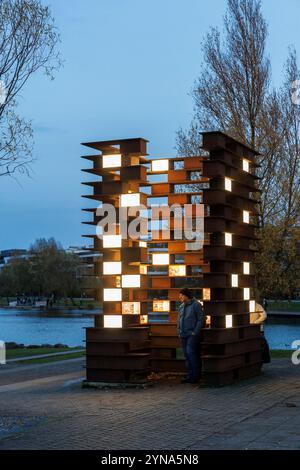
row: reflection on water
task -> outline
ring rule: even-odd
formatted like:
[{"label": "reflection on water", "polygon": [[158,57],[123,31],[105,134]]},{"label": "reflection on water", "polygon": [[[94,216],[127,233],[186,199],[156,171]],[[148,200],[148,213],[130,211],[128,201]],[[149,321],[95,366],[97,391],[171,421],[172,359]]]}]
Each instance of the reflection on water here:
[{"label": "reflection on water", "polygon": [[[85,313],[81,310],[63,311],[53,311],[45,313],[34,310],[10,310],[0,309],[0,340],[7,342],[11,341],[27,345],[32,344],[51,344],[62,343],[71,346],[77,346],[82,345],[85,335],[85,327],[93,326],[93,315],[91,312]],[[270,345],[271,349],[290,349],[293,341],[300,339],[300,317],[296,318],[269,318],[265,327],[265,335]]]},{"label": "reflection on water", "polygon": [[93,317],[91,313],[85,314],[81,311],[52,311],[48,313],[26,310],[6,310],[0,309],[0,340],[7,342],[11,341],[27,345],[32,344],[51,344],[62,343],[71,346],[82,346],[85,334],[84,327],[93,326]]}]

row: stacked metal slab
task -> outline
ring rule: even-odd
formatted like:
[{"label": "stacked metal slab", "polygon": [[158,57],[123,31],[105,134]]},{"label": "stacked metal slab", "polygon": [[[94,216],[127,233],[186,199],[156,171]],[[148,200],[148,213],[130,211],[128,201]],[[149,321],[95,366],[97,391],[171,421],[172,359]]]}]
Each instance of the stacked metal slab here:
[{"label": "stacked metal slab", "polygon": [[[102,260],[95,265],[95,275],[101,279],[102,285],[97,297],[103,304],[103,314],[95,317],[95,327],[86,329],[86,360],[87,382],[129,382],[144,379],[148,372],[149,364],[149,333],[147,311],[147,250],[146,243],[142,240],[129,238],[126,233],[130,222],[135,215],[139,215],[138,209],[142,204],[147,205],[146,196],[140,189],[140,185],[147,184],[147,169],[144,167],[147,141],[143,139],[127,139],[123,140],[94,142],[83,144],[100,152],[96,155],[82,157],[93,162],[93,168],[86,171],[99,177],[99,181],[84,183],[93,188],[93,194],[85,196],[98,202],[99,209],[87,209],[94,215],[90,225],[98,225],[98,230],[102,231],[102,238],[93,233],[94,249],[102,254]],[[99,227],[99,222],[103,221],[103,217],[110,214],[116,217],[106,225]],[[133,211],[127,219],[129,208]]]},{"label": "stacked metal slab", "polygon": [[203,147],[209,154],[209,158],[203,161],[203,175],[210,179],[209,188],[203,192],[203,202],[209,209],[209,215],[205,219],[205,232],[209,235],[210,241],[204,248],[204,260],[209,263],[210,269],[204,276],[204,285],[210,292],[210,298],[204,301],[205,311],[210,317],[210,328],[203,331],[203,349],[202,353],[204,377],[208,383],[220,385],[259,374],[262,366],[260,325],[250,325],[250,312],[255,311],[255,279],[253,265],[255,251],[254,247],[257,213],[256,206],[258,193],[255,173],[257,152],[220,132],[203,133]]}]

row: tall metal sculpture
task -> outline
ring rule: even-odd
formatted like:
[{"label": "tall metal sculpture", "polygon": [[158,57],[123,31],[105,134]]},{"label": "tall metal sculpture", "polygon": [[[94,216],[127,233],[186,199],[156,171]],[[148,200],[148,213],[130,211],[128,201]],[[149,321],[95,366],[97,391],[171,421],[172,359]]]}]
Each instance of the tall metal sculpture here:
[{"label": "tall metal sculpture", "polygon": [[[250,325],[250,314],[255,308],[254,292],[255,282],[252,265],[254,256],[256,201],[253,196],[257,192],[255,170],[256,152],[220,132],[203,133],[203,155],[185,158],[147,159],[146,139],[132,139],[83,144],[100,152],[96,155],[83,157],[93,162],[93,169],[84,170],[100,178],[97,182],[85,183],[93,187],[93,194],[87,197],[116,208],[117,217],[113,233],[104,235],[102,240],[93,234],[93,249],[103,255],[95,265],[95,273],[102,279],[101,298],[103,302],[103,314],[95,317],[95,327],[87,329],[87,382],[128,382],[145,378],[149,372],[171,371],[180,372],[185,370],[184,359],[177,354],[180,344],[176,327],[179,291],[184,285],[193,290],[196,298],[202,302],[207,318],[207,325],[201,336],[203,377],[208,384],[221,385],[259,374],[261,366],[261,342],[259,325]],[[125,223],[119,218],[123,210],[138,208],[143,205],[151,211],[151,236],[134,239],[122,236]],[[179,214],[189,211],[192,232],[202,207],[203,227],[201,246],[196,249],[186,236],[177,238]],[[94,214],[91,224],[96,225],[103,217],[95,209],[86,209]],[[134,217],[129,215],[127,227]]]}]

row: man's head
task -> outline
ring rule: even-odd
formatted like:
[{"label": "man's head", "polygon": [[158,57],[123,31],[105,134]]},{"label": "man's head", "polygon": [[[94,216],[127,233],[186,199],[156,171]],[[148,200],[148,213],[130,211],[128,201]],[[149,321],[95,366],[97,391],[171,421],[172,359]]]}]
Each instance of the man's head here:
[{"label": "man's head", "polygon": [[185,303],[192,299],[193,297],[193,295],[192,291],[188,288],[183,288],[180,290],[179,297],[180,301]]}]

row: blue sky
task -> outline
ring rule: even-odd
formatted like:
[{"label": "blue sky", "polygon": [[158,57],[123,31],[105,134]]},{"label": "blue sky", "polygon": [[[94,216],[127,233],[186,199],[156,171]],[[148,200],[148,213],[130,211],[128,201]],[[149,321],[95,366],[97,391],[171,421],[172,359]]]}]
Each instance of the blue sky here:
[{"label": "blue sky", "polygon": [[[221,26],[226,4],[224,0],[108,0],[49,0],[49,4],[61,33],[62,41],[60,48],[65,63],[52,83],[41,74],[36,75],[23,90],[19,102],[20,113],[32,122],[35,133],[34,165],[31,179],[20,175],[17,180],[1,177],[0,192],[0,249],[28,247],[36,238],[53,236],[65,246],[84,244],[81,233],[87,233],[87,229],[80,223],[87,217],[79,210],[89,204],[79,196],[87,192],[87,188],[81,186],[80,182],[87,179],[79,170],[89,165],[79,157],[86,152],[79,142],[131,137],[143,137],[150,140],[149,153],[154,156],[174,156],[175,132],[180,127],[187,127],[192,117],[193,103],[188,94],[201,69],[201,40],[210,25]],[[273,67],[273,82],[279,85],[288,45],[294,44],[300,53],[300,37],[298,31],[300,12],[300,0],[263,0],[263,10],[269,25],[268,47]]]}]

